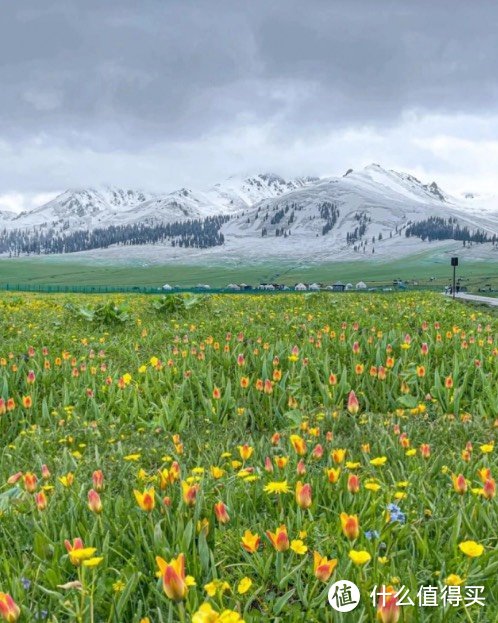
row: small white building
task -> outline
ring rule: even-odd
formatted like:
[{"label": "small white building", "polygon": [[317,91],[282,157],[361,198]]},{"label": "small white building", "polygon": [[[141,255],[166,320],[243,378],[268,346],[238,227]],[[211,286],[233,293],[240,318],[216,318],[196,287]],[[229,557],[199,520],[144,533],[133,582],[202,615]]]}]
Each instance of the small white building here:
[{"label": "small white building", "polygon": [[363,290],[367,288],[367,287],[365,283],[366,282],[360,281],[356,284],[356,290]]},{"label": "small white building", "polygon": [[233,290],[237,291],[241,289],[239,285],[233,283],[226,285],[226,289]]},{"label": "small white building", "polygon": [[197,284],[196,288],[199,289],[206,289],[204,290],[210,289],[210,285],[206,284]]},{"label": "small white building", "polygon": [[353,284],[351,283],[347,283],[345,287],[345,290],[348,291],[353,289]]},{"label": "small white building", "polygon": [[318,291],[320,290],[320,285],[316,283],[312,283],[309,287],[309,290]]},{"label": "small white building", "polygon": [[302,283],[298,283],[295,287],[294,290],[297,291],[306,291],[307,289],[306,285]]},{"label": "small white building", "polygon": [[162,286],[162,290],[169,291],[170,291],[174,288],[168,284],[165,284]]}]

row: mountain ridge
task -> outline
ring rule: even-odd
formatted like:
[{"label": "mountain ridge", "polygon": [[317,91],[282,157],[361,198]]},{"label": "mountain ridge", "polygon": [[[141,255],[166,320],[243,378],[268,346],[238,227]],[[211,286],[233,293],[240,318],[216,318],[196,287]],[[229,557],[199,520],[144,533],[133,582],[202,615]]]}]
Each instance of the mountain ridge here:
[{"label": "mountain ridge", "polygon": [[[25,230],[31,233],[20,236],[28,240],[42,232],[41,240],[32,248],[43,249],[52,235],[65,238],[75,233],[67,245],[59,242],[57,248],[73,251],[102,249],[112,255],[113,244],[124,245],[128,237],[134,239],[128,245],[151,245],[167,259],[212,256],[223,260],[228,257],[290,257],[298,254],[304,257],[316,254],[353,259],[367,254],[385,256],[405,253],[407,249],[417,247],[409,236],[425,235],[431,227],[439,232],[427,234],[432,241],[435,236],[454,236],[467,241],[491,241],[498,232],[498,211],[479,211],[479,199],[475,197],[457,198],[447,193],[434,181],[425,183],[411,174],[383,168],[373,162],[360,170],[350,169],[340,177],[298,177],[288,180],[274,173],[261,173],[251,176],[235,176],[202,190],[184,187],[166,194],[115,188],[68,190],[44,205],[0,223],[4,230]],[[77,232],[103,232],[92,236],[92,242]],[[203,231],[205,219],[210,219],[208,241]],[[15,237],[11,236],[2,246],[4,254]],[[109,228],[118,228],[119,232],[107,233]]]}]

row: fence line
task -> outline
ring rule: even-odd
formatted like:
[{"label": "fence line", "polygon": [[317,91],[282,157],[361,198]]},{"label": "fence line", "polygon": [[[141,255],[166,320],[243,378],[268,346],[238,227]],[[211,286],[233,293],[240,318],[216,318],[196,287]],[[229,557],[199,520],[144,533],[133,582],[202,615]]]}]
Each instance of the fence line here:
[{"label": "fence line", "polygon": [[5,283],[0,285],[0,291],[48,293],[52,294],[61,293],[102,294],[112,294],[125,293],[165,295],[179,293],[232,294],[255,294],[308,293],[312,292],[343,293],[359,292],[363,293],[389,291],[441,291],[443,287],[430,285],[398,287],[384,287],[378,286],[361,290],[332,290],[328,289],[314,290],[294,290],[294,288],[269,290],[261,288],[250,288],[237,290],[224,288],[198,288],[194,287],[186,288],[175,287],[170,290],[164,290],[160,287],[133,286],[75,285],[35,284],[17,284]]}]

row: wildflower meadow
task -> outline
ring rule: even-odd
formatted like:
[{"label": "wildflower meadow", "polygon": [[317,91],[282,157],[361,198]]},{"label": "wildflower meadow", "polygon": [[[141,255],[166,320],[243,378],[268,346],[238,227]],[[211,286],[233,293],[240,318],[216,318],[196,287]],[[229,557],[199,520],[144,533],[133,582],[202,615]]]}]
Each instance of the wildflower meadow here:
[{"label": "wildflower meadow", "polygon": [[[498,509],[496,496],[498,408],[498,319],[488,313],[431,293],[337,294],[116,296],[113,301],[100,296],[5,294],[0,297],[0,428],[2,439],[0,470],[0,620],[17,621],[137,623],[376,622],[493,622],[498,620]],[[359,587],[362,600],[353,611],[340,614],[328,603],[329,586],[344,579]],[[418,603],[422,588],[432,595],[432,602]]]}]

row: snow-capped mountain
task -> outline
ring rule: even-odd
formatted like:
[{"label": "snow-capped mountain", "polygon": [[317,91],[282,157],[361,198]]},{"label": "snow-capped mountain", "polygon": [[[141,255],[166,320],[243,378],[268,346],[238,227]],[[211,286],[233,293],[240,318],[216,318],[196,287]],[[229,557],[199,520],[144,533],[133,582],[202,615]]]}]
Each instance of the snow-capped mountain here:
[{"label": "snow-capped mountain", "polygon": [[472,231],[479,229],[491,236],[498,233],[498,212],[479,215],[466,209],[465,202],[455,199],[440,189],[435,182],[426,184],[409,174],[386,170],[375,163],[359,171],[350,170],[342,177],[324,178],[306,187],[294,190],[279,197],[264,200],[243,215],[230,220],[222,229],[227,253],[232,246],[239,249],[252,248],[256,254],[302,257],[355,258],[366,255],[390,256],[396,253],[403,255],[439,242],[421,244],[420,238],[408,238],[404,235],[409,225],[432,217],[451,218],[461,227],[467,227]]},{"label": "snow-capped mountain", "polygon": [[289,181],[271,173],[263,173],[249,177],[232,177],[205,190],[182,188],[169,193],[150,193],[140,190],[128,190],[112,187],[107,187],[100,189],[70,189],[59,195],[49,202],[28,212],[3,216],[0,212],[0,224],[11,229],[38,227],[69,230],[90,229],[116,224],[151,223],[168,223],[190,219],[202,218],[219,214],[230,214],[251,207],[264,198],[275,197],[315,182],[319,178],[305,177]]},{"label": "snow-capped mountain", "polygon": [[[393,258],[431,249],[451,250],[463,246],[449,236],[428,242],[416,234],[406,237],[407,228],[426,225],[427,219],[438,217],[453,227],[465,228],[472,234],[482,235],[491,242],[466,246],[497,256],[498,246],[493,243],[493,236],[498,236],[498,205],[472,194],[457,198],[445,192],[433,181],[426,183],[409,174],[385,169],[375,163],[360,170],[349,169],[344,175],[326,178],[306,177],[287,180],[273,174],[232,177],[207,189],[184,188],[165,194],[112,188],[68,190],[43,206],[12,218],[0,218],[0,226],[8,230],[27,229],[33,235],[40,230],[50,237],[52,230],[66,235],[82,230],[105,229],[81,252],[118,258],[136,256],[142,259],[167,260],[242,259],[286,258],[304,262],[337,259]],[[139,234],[134,236],[141,244],[121,246],[114,243],[106,228],[112,225],[165,225],[221,215],[222,219],[211,222],[207,232],[200,225],[174,226],[174,231],[142,242]],[[74,240],[63,249],[80,250],[81,242]],[[3,249],[12,249],[12,240],[3,240]]]},{"label": "snow-capped mountain", "polygon": [[305,187],[318,181],[320,178],[310,176],[297,178],[290,180],[286,180],[279,176],[271,173],[265,173],[248,177],[233,176],[228,178],[225,182],[214,185],[207,193],[209,197],[228,208],[233,207],[234,211],[250,207],[256,204],[260,201],[272,197],[277,197],[297,189]]},{"label": "snow-capped mountain", "polygon": [[234,214],[255,205],[263,199],[278,197],[293,190],[299,189],[318,181],[318,177],[306,177],[287,180],[270,172],[248,177],[240,177],[234,176],[205,190],[195,190],[184,188],[175,191],[165,196],[159,196],[142,204],[138,210],[134,210],[129,216],[123,215],[126,222],[145,222],[150,223],[167,222],[225,214]]},{"label": "snow-capped mountain", "polygon": [[41,227],[52,227],[57,229],[63,226],[67,228],[89,228],[101,225],[119,222],[122,213],[151,199],[155,195],[138,190],[128,190],[111,187],[107,187],[100,189],[72,189],[66,191],[47,203],[30,211],[18,214],[10,223],[10,228]]}]

